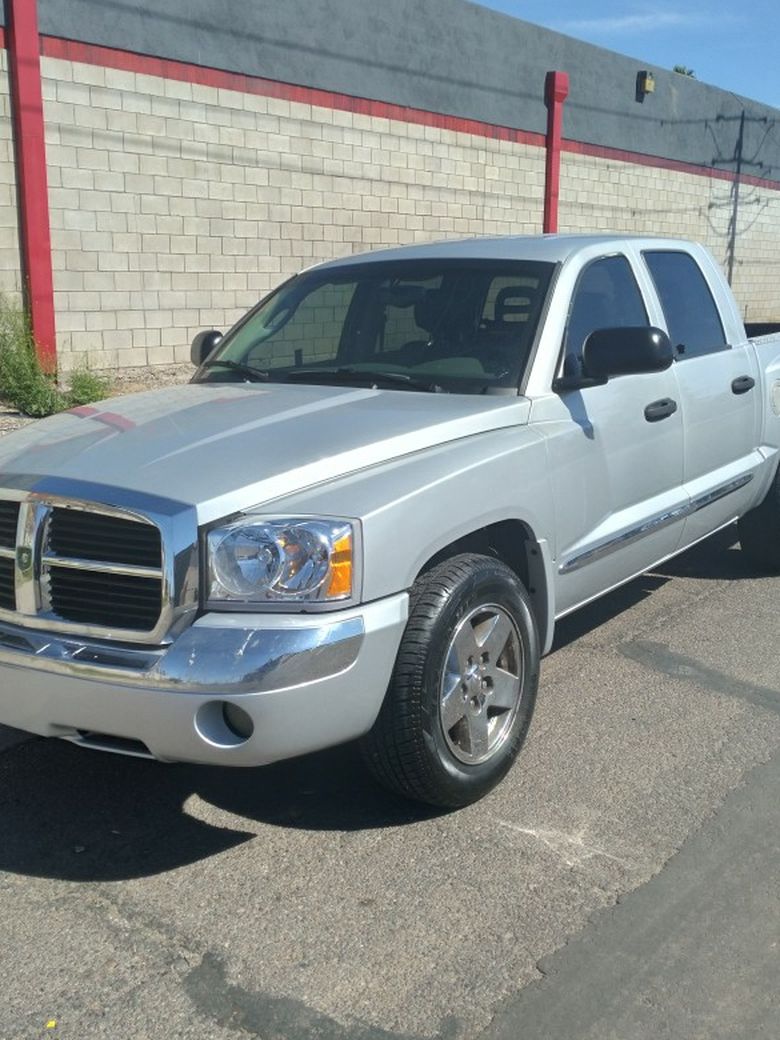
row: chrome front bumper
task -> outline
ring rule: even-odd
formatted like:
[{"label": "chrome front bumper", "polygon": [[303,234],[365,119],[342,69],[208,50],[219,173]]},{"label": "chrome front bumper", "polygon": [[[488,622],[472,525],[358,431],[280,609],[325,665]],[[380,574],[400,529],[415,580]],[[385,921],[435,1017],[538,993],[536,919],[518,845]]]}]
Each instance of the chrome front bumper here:
[{"label": "chrome front bumper", "polygon": [[85,745],[167,760],[242,766],[260,765],[347,741],[370,730],[382,703],[407,618],[409,597],[403,594],[330,615],[238,614],[207,614],[165,648],[150,649],[104,642],[87,642],[0,622],[0,723],[45,736],[59,736]]}]

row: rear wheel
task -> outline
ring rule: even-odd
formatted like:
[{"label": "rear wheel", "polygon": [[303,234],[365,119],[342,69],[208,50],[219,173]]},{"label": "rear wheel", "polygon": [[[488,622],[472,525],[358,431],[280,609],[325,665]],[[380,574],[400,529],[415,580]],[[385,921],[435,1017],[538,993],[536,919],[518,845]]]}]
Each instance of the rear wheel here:
[{"label": "rear wheel", "polygon": [[508,771],[525,738],[534,705],[539,669],[539,647],[534,619],[526,591],[514,572],[501,562],[485,556],[461,554],[422,574],[411,591],[410,615],[386,698],[373,730],[362,740],[363,757],[378,781],[405,796],[443,808],[455,808],[476,801],[496,785]]},{"label": "rear wheel", "polygon": [[741,518],[738,522],[738,529],[741,548],[751,563],[758,569],[763,570],[780,571],[780,469],[775,477],[767,495],[761,504]]}]

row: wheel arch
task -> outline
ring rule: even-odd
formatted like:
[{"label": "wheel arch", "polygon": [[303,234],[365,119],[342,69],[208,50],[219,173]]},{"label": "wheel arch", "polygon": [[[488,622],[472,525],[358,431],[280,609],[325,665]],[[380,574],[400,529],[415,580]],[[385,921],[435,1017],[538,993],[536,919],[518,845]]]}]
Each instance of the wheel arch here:
[{"label": "wheel arch", "polygon": [[465,533],[439,549],[426,560],[416,576],[418,578],[445,560],[464,553],[474,553],[499,559],[518,575],[529,595],[537,627],[542,655],[547,653],[552,643],[554,628],[554,595],[552,579],[552,561],[546,540],[538,539],[530,525],[519,519],[506,519],[489,524]]}]

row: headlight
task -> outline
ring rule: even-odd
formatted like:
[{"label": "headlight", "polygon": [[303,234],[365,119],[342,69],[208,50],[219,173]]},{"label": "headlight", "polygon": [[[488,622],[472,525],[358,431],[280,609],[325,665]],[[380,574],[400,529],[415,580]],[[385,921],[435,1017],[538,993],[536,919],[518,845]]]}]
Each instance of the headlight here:
[{"label": "headlight", "polygon": [[210,605],[278,603],[325,603],[351,600],[356,594],[355,541],[353,524],[344,520],[316,519],[283,519],[263,520],[246,517],[236,523],[210,531],[207,538],[208,558],[208,600]]}]

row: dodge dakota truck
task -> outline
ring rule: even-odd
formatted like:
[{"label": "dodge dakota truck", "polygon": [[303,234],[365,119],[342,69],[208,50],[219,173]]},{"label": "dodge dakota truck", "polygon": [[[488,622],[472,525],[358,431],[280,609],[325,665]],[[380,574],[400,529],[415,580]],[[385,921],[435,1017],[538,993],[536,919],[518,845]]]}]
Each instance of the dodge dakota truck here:
[{"label": "dodge dakota truck", "polygon": [[452,241],[379,251],[319,265],[282,284],[224,335],[206,330],[191,345],[196,372],[190,384],[75,409],[0,439],[0,723],[89,747],[166,760],[254,767],[357,738],[372,774],[395,792],[436,806],[457,808],[481,797],[505,775],[523,743],[534,708],[540,661],[552,644],[555,621],[738,519],[742,549],[757,566],[780,569],[780,336],[750,340],[721,271],[703,248],[679,240],[604,236],[543,236]]}]

